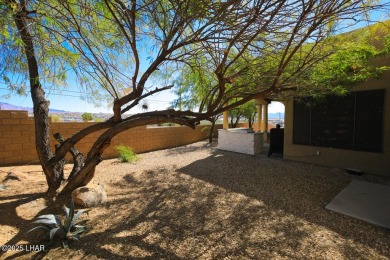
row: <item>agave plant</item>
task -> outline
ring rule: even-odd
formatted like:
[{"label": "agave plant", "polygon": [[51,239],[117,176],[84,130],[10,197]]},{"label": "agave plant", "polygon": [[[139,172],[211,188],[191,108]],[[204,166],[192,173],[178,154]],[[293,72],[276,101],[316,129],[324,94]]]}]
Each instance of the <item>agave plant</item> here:
[{"label": "agave plant", "polygon": [[32,223],[43,224],[43,226],[38,226],[28,231],[28,233],[32,231],[40,229],[47,230],[49,233],[50,238],[50,242],[47,246],[53,245],[57,238],[61,241],[64,248],[68,248],[68,242],[74,240],[79,241],[80,234],[86,231],[86,227],[81,225],[76,225],[75,223],[79,217],[83,213],[87,210],[79,210],[75,215],[74,207],[74,203],[71,199],[70,208],[64,207],[65,218],[63,222],[61,220],[58,216],[53,214],[43,215],[40,216]]}]

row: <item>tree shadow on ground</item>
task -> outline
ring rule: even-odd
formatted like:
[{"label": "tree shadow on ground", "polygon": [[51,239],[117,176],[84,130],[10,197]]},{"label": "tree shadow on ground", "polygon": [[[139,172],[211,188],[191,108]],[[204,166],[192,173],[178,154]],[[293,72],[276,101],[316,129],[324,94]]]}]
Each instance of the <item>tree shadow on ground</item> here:
[{"label": "tree shadow on ground", "polygon": [[192,145],[178,146],[180,147],[171,148],[166,150],[166,155],[168,156],[172,156],[179,155],[184,153],[188,153],[200,151],[205,151],[203,150],[211,148],[215,148],[217,147],[217,143],[215,142],[211,143],[205,142],[203,142],[196,146]]},{"label": "tree shadow on ground", "polygon": [[[109,200],[105,205],[95,208],[90,212],[88,225],[89,231],[81,237],[81,241],[70,245],[70,249],[65,251],[58,246],[39,254],[33,254],[32,258],[77,259],[124,259],[217,259],[230,258],[237,259],[304,258],[308,259],[331,258],[377,258],[378,254],[386,257],[390,253],[383,248],[390,242],[387,231],[371,225],[324,209],[325,205],[352,180],[352,177],[334,169],[293,162],[270,159],[214,150],[203,146],[192,150],[197,151],[206,150],[209,156],[176,170],[168,167],[154,166],[141,172],[131,170],[122,173],[114,172],[104,169],[105,174],[115,174],[114,181],[106,184],[109,192]],[[5,224],[0,221],[0,225],[18,225],[8,220]],[[38,214],[54,213],[44,210]],[[378,240],[370,241],[368,239],[377,236]],[[20,199],[24,196],[15,195],[14,199]],[[338,251],[339,255],[334,254],[335,247]],[[18,207],[12,204],[6,207]],[[187,153],[192,149],[188,146]],[[20,254],[24,257],[31,255]]]},{"label": "tree shadow on ground", "polygon": [[[160,169],[146,171],[142,182],[129,182],[131,193],[122,193],[113,195],[122,198],[111,200],[104,207],[108,209],[114,209],[118,214],[104,214],[95,217],[92,223],[94,227],[107,225],[103,230],[93,231],[82,237],[82,243],[72,244],[72,250],[68,256],[75,257],[81,252],[85,256],[109,259],[125,258],[138,259],[176,259],[221,258],[233,256],[248,258],[252,258],[256,256],[250,249],[257,250],[263,246],[262,256],[272,257],[272,251],[267,251],[267,247],[278,242],[281,246],[278,255],[291,256],[289,252],[283,252],[284,245],[294,248],[300,245],[290,243],[295,239],[306,237],[307,233],[299,227],[300,223],[288,234],[283,237],[264,237],[264,243],[260,244],[246,235],[257,228],[253,224],[263,218],[267,218],[267,212],[263,211],[263,205],[255,204],[243,196],[227,195],[223,189],[210,187],[204,190],[198,181],[193,182],[179,175],[175,175],[175,182],[163,183],[166,173],[161,173]],[[281,229],[287,228],[282,224],[275,222],[267,227],[275,233],[279,233]],[[124,176],[127,181],[131,180],[128,176]]]},{"label": "tree shadow on ground", "polygon": [[[283,160],[274,160],[263,157],[252,156],[218,150],[214,150],[211,156],[202,160],[198,160],[191,164],[178,170],[179,172],[223,188],[230,192],[238,193],[262,202],[270,209],[274,211],[282,211],[307,221],[316,225],[328,228],[341,235],[358,243],[363,243],[375,250],[379,243],[385,249],[382,253],[386,255],[390,254],[386,245],[390,245],[390,239],[388,231],[380,227],[327,210],[324,207],[351,181],[353,177],[337,169]],[[354,248],[345,244],[346,251],[353,252]],[[371,240],[371,238],[377,236],[379,240]],[[368,235],[368,232],[375,235]],[[355,252],[357,256],[359,252]]]},{"label": "tree shadow on ground", "polygon": [[[141,174],[128,173],[111,186],[121,187],[116,193],[110,194],[110,199],[105,206],[96,209],[89,224],[92,228],[89,233],[83,236],[80,243],[72,243],[72,249],[65,253],[57,248],[49,256],[76,258],[95,258],[116,259],[121,258],[140,259],[212,259],[233,258],[240,259],[273,258],[321,258],[333,247],[327,245],[328,241],[324,241],[323,248],[312,251],[312,246],[319,246],[317,239],[327,235],[322,225],[339,233],[344,242],[337,248],[342,251],[341,258],[374,257],[374,252],[364,252],[353,243],[349,244],[350,239],[355,240],[374,248],[374,243],[358,238],[365,232],[375,232],[379,235],[384,234],[379,229],[354,220],[345,227],[337,227],[343,216],[323,210],[323,203],[332,197],[336,186],[336,191],[350,180],[349,176],[337,177],[338,172],[332,172],[321,177],[322,173],[314,173],[316,177],[310,178],[309,172],[318,168],[292,163],[297,172],[264,174],[259,183],[257,175],[237,173],[229,163],[235,160],[223,153],[217,152],[211,157],[180,169],[183,174],[159,167],[146,170]],[[344,228],[364,229],[358,234],[345,232]],[[252,165],[243,156],[243,166]],[[309,182],[304,186],[294,182],[303,181]],[[224,171],[214,172],[217,167],[222,167]],[[329,185],[333,185],[331,191],[325,192]],[[389,239],[383,238],[380,242],[385,242]],[[247,157],[252,161],[258,158]],[[302,200],[295,200],[302,195]],[[323,188],[317,189],[320,184]],[[258,171],[250,168],[252,172]]]},{"label": "tree shadow on ground", "polygon": [[[62,197],[57,199],[55,202],[48,198],[45,192],[39,193],[27,193],[7,196],[7,195],[0,197],[0,208],[2,208],[2,213],[0,216],[0,225],[17,229],[19,231],[3,245],[21,245],[25,247],[28,245],[42,245],[42,238],[48,239],[48,233],[43,232],[38,230],[30,233],[27,232],[38,225],[32,223],[36,217],[46,214],[55,214],[62,215],[62,206],[69,202],[69,198]],[[50,249],[40,252],[34,253],[34,252],[22,250],[10,256],[5,256],[6,251],[0,251],[0,258],[5,259],[14,259],[29,254],[33,253],[33,258],[40,258],[47,254],[50,250]],[[21,216],[18,213],[18,207],[31,207],[30,216]]]},{"label": "tree shadow on ground", "polygon": [[[30,242],[34,243],[33,239],[30,237],[26,234],[29,229],[33,227],[31,220],[27,220],[19,216],[17,212],[17,208],[24,205],[39,199],[45,198],[45,193],[35,193],[31,194],[20,194],[9,196],[1,196],[0,206],[2,209],[2,213],[0,216],[0,225],[3,226],[14,227],[20,231],[5,243],[5,245],[17,245],[20,241],[25,240],[30,240]],[[2,250],[0,253],[0,259],[7,252]],[[17,254],[22,256],[25,252],[22,251]],[[40,211],[39,215],[44,214],[45,210]],[[15,255],[10,258],[11,259],[15,257]]]}]

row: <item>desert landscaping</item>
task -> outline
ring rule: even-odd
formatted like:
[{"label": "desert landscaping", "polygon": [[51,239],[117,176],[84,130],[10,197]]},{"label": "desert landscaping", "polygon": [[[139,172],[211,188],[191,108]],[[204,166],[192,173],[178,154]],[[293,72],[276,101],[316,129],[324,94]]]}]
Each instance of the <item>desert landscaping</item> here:
[{"label": "desert landscaping", "polygon": [[[105,160],[98,167],[96,176],[92,182],[103,186],[108,194],[107,202],[89,210],[88,214],[82,214],[78,221],[86,224],[87,232],[81,235],[81,239],[70,244],[68,249],[63,249],[60,242],[42,252],[15,251],[1,252],[0,259],[201,259],[388,259],[390,255],[390,231],[325,209],[325,205],[353,179],[366,178],[373,182],[389,184],[388,179],[365,175],[361,177],[347,174],[343,170],[260,156],[253,156],[217,150],[215,145],[203,141],[186,146],[140,154],[140,160],[134,163],[121,163],[116,159]],[[9,172],[14,172],[21,176],[20,180],[7,180],[1,184],[0,197],[0,245],[42,245],[46,238],[45,233],[26,231],[38,225],[32,223],[35,218],[44,214],[62,214],[61,207],[68,202],[68,198],[51,202],[45,201],[46,181],[39,165],[0,167],[0,179],[4,180]],[[70,172],[71,166],[67,166],[66,170]]]}]

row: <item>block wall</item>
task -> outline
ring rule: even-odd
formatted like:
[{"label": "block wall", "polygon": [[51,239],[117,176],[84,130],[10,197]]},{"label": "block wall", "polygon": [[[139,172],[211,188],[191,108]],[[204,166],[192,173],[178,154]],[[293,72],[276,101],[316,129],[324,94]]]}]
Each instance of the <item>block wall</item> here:
[{"label": "block wall", "polygon": [[[171,127],[151,127],[143,126],[127,130],[113,138],[110,146],[104,151],[103,158],[115,158],[117,154],[114,147],[121,144],[131,146],[136,153],[140,153],[179,146],[195,142],[206,139],[208,135],[209,126],[199,126],[194,130],[185,126]],[[4,165],[19,164],[34,164],[39,163],[35,147],[35,127],[33,118],[29,117],[27,111],[18,111],[0,110],[0,166]],[[94,123],[62,122],[60,123],[51,123],[50,128],[52,149],[54,150],[54,145],[57,143],[51,135],[58,132],[62,134],[65,139],[80,130]],[[96,139],[104,130],[90,134],[77,144],[76,148],[83,153],[86,154]],[[216,125],[213,136],[217,136],[217,129],[222,128],[222,125]],[[71,156],[66,158],[70,160]]]}]

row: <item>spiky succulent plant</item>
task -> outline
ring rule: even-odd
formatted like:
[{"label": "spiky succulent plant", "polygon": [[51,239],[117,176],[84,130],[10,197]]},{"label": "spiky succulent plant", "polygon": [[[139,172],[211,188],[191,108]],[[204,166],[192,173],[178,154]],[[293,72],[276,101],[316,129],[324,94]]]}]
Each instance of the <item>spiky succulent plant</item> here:
[{"label": "spiky succulent plant", "polygon": [[63,223],[60,218],[56,215],[52,214],[42,215],[37,218],[38,219],[32,223],[43,224],[43,226],[38,226],[28,231],[28,233],[35,230],[41,229],[49,231],[50,242],[47,246],[54,244],[57,239],[61,240],[62,244],[64,248],[68,248],[68,242],[74,240],[78,241],[80,237],[80,234],[86,231],[86,227],[81,225],[76,225],[75,223],[79,217],[83,213],[87,210],[79,210],[75,215],[74,207],[74,203],[71,199],[70,208],[63,206],[65,217]]}]

